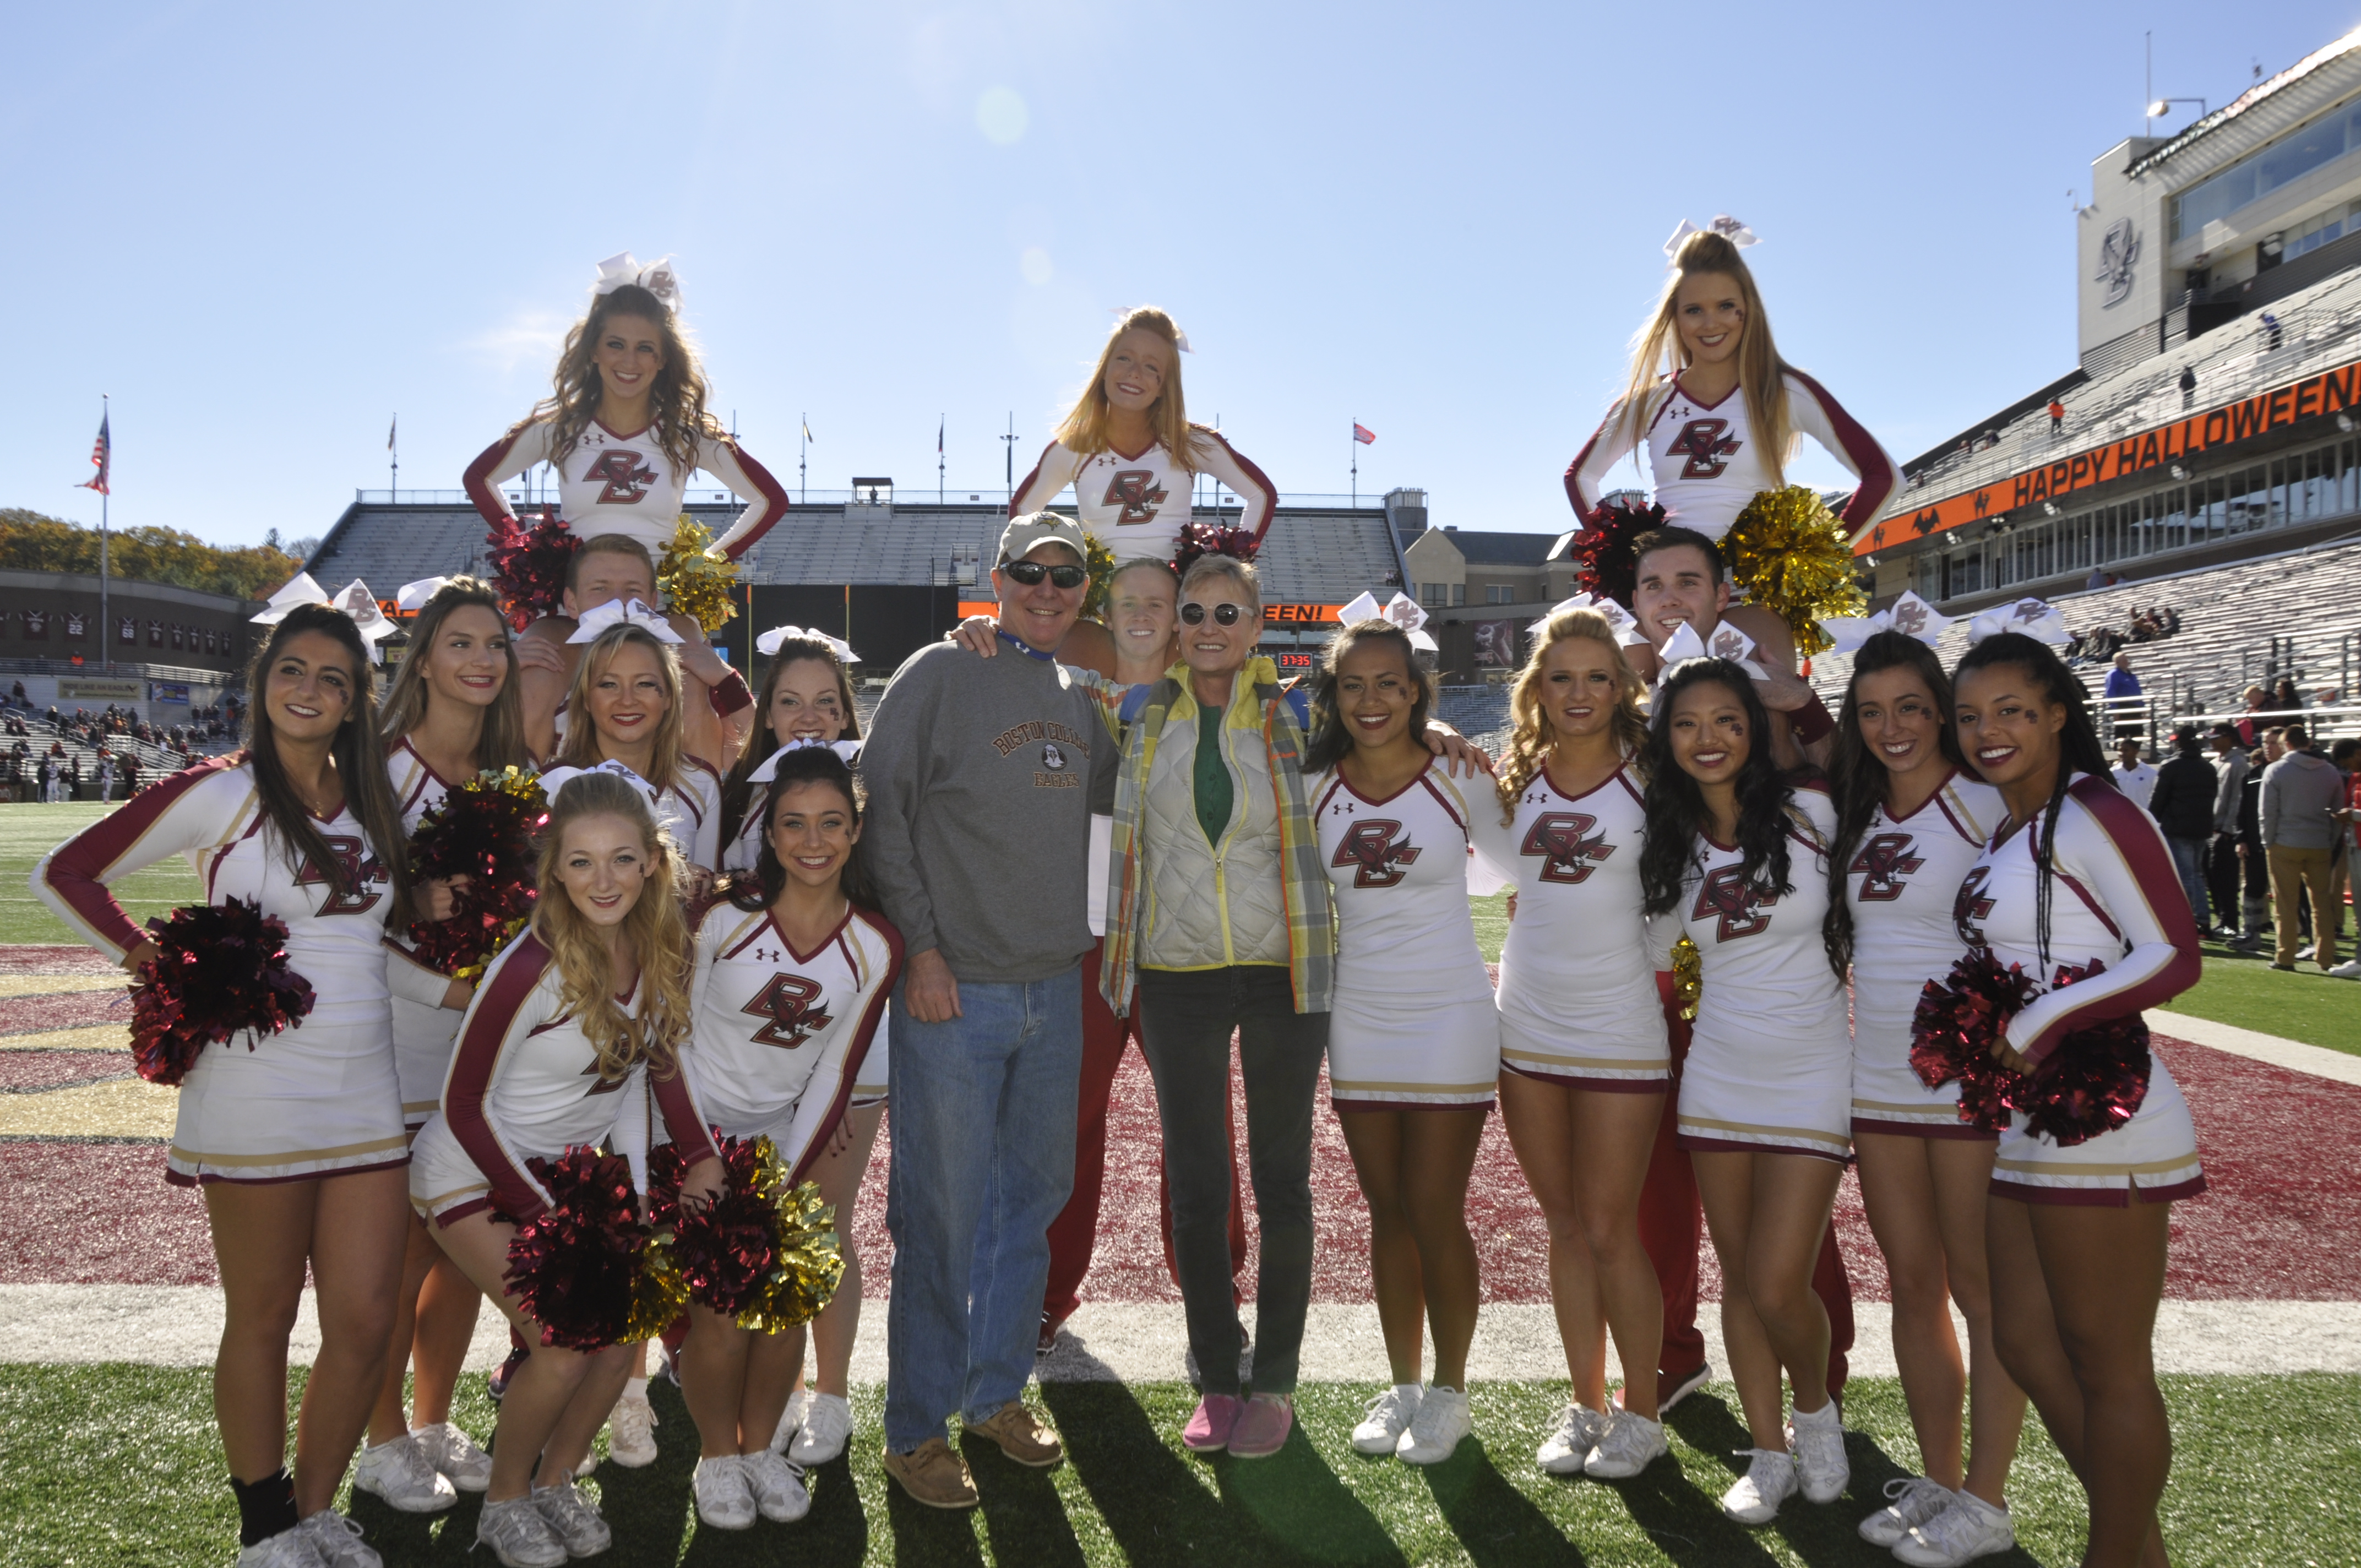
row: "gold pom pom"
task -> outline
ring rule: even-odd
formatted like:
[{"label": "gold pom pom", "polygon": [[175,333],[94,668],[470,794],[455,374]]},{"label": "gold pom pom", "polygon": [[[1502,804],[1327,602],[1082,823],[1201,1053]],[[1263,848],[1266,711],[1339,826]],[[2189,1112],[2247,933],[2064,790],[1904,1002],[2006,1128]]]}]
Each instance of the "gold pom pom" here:
[{"label": "gold pom pom", "polygon": [[1080,619],[1103,620],[1115,565],[1114,552],[1094,534],[1085,530],[1086,566],[1089,575],[1085,598],[1080,613]]},{"label": "gold pom pom", "polygon": [[651,1339],[662,1333],[689,1306],[688,1291],[660,1238],[651,1238],[642,1253],[641,1266],[633,1281],[631,1303],[621,1342],[629,1344]]},{"label": "gold pom pom", "polygon": [[1722,541],[1722,550],[1733,585],[1752,602],[1776,613],[1791,629],[1798,653],[1806,658],[1834,644],[1817,624],[1823,619],[1864,615],[1868,600],[1856,581],[1850,542],[1841,525],[1817,493],[1805,486],[1790,486],[1758,493],[1742,510]]},{"label": "gold pom pom", "polygon": [[1685,935],[1675,943],[1672,955],[1672,971],[1675,994],[1680,1003],[1679,1017],[1686,1021],[1693,1021],[1697,1017],[1702,991],[1701,953],[1691,939]]},{"label": "gold pom pom", "polygon": [[709,638],[737,614],[734,598],[736,565],[708,551],[710,536],[704,527],[684,513],[658,565],[657,580],[668,610],[691,616]]},{"label": "gold pom pom", "polygon": [[840,1284],[845,1266],[834,1223],[835,1208],[822,1201],[817,1183],[807,1180],[791,1189],[786,1186],[787,1170],[766,1135],[754,1141],[758,1172],[753,1179],[754,1190],[767,1202],[775,1204],[778,1217],[774,1228],[775,1257],[772,1271],[763,1280],[758,1299],[736,1319],[737,1325],[749,1331],[768,1333],[808,1322],[825,1308]]}]

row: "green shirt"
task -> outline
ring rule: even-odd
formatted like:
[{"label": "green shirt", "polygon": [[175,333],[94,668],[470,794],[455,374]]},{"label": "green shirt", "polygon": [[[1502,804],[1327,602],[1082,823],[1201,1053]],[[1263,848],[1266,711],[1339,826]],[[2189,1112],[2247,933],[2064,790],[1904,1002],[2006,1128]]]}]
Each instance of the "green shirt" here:
[{"label": "green shirt", "polygon": [[1193,769],[1193,794],[1196,815],[1209,844],[1218,850],[1231,818],[1234,804],[1234,784],[1221,748],[1221,733],[1224,714],[1219,707],[1201,706],[1200,729]]}]

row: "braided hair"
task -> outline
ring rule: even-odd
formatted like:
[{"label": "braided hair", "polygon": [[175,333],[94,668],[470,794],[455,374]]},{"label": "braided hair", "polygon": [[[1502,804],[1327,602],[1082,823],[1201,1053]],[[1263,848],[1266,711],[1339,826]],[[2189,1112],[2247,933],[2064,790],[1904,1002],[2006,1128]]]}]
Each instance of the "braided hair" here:
[{"label": "braided hair", "polygon": [[1640,861],[1644,912],[1653,916],[1674,912],[1682,901],[1685,881],[1696,863],[1696,843],[1711,823],[1699,784],[1675,761],[1670,723],[1680,693],[1708,682],[1720,684],[1738,700],[1745,715],[1748,756],[1736,779],[1736,832],[1741,854],[1741,879],[1757,893],[1781,896],[1793,891],[1787,829],[1793,820],[1792,788],[1773,759],[1765,710],[1746,673],[1731,661],[1699,657],[1675,665],[1655,696],[1643,755],[1646,781],[1642,801],[1646,828]]}]

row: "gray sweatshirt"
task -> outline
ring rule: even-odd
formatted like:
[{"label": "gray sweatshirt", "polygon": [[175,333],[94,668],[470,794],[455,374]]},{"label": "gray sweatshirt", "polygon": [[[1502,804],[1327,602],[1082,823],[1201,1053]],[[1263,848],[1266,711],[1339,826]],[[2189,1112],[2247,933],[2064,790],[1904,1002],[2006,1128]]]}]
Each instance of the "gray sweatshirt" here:
[{"label": "gray sweatshirt", "polygon": [[1093,945],[1086,916],[1091,812],[1109,810],[1122,755],[1093,700],[1062,668],[1005,637],[995,656],[986,660],[947,642],[924,647],[901,666],[877,708],[858,764],[870,798],[862,829],[867,861],[885,909],[911,956],[939,948],[956,979],[981,984],[1042,981],[1074,966]]},{"label": "gray sweatshirt", "polygon": [[2339,844],[2341,826],[2327,814],[2331,809],[2345,805],[2346,784],[2343,772],[2314,751],[2292,751],[2264,770],[2262,788],[2261,831],[2265,845],[2291,850],[2327,850]]},{"label": "gray sweatshirt", "polygon": [[2250,770],[2250,763],[2245,748],[2234,746],[2228,753],[2216,753],[2213,758],[2217,770],[2218,783],[2213,825],[2215,833],[2235,835],[2239,832],[2238,819],[2244,787]]}]

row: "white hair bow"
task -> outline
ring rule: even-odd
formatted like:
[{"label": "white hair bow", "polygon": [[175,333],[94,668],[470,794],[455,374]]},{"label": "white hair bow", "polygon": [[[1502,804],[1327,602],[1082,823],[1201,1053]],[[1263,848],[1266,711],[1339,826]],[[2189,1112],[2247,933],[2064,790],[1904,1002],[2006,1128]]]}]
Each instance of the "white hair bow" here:
[{"label": "white hair bow", "polygon": [[677,273],[668,258],[642,266],[628,250],[598,263],[598,274],[592,289],[593,296],[603,296],[630,284],[645,289],[670,311],[677,314],[681,304],[681,290]]},{"label": "white hair bow", "polygon": [[856,762],[862,751],[862,742],[857,740],[825,741],[813,737],[788,741],[748,775],[751,783],[770,783],[774,779],[778,767],[790,752],[804,749],[823,748],[831,751],[849,766]]},{"label": "white hair bow", "polygon": [[1932,647],[1953,619],[1940,614],[1913,591],[1905,590],[1889,608],[1867,618],[1833,618],[1819,621],[1820,629],[1834,640],[1834,652],[1852,653],[1875,634],[1890,630],[1899,631]]},{"label": "white hair bow", "polygon": [[1407,594],[1399,590],[1381,606],[1371,592],[1365,591],[1338,610],[1340,626],[1368,619],[1383,619],[1403,630],[1416,650],[1439,653],[1439,647],[1433,636],[1422,630],[1429,619],[1426,610]]},{"label": "white hair bow", "polygon": [[1619,642],[1626,646],[1644,645],[1648,640],[1631,612],[1614,599],[1580,592],[1552,607],[1541,620],[1535,620],[1528,634],[1538,637],[1546,627],[1548,620],[1562,612],[1576,609],[1591,609],[1605,618],[1615,630]]},{"label": "white hair bow", "polygon": [[1721,659],[1738,663],[1752,680],[1767,680],[1768,673],[1755,658],[1756,643],[1743,630],[1724,621],[1717,626],[1710,639],[1701,638],[1691,623],[1684,622],[1675,629],[1660,652],[1661,666],[1654,685],[1660,688],[1674,666],[1686,660],[1701,658]]},{"label": "white hair bow", "polygon": [[858,656],[848,641],[815,630],[793,626],[782,626],[766,631],[756,638],[755,646],[758,652],[766,657],[774,654],[783,643],[792,639],[815,641],[828,646],[843,664],[851,665],[859,663]]},{"label": "white hair bow", "polygon": [[440,590],[454,579],[439,576],[404,585],[397,591],[396,601],[398,609],[413,611],[422,609]]},{"label": "white hair bow", "polygon": [[[1746,248],[1759,243],[1759,237],[1741,221],[1728,214],[1717,214],[1706,227],[1730,240],[1738,248]],[[1664,247],[1668,258],[1676,257],[1681,244],[1690,234],[1704,232],[1684,217]]]},{"label": "white hair bow", "polygon": [[664,618],[638,599],[609,601],[582,614],[576,632],[566,640],[571,644],[588,643],[619,624],[637,626],[662,643],[681,644],[685,640],[672,630]]},{"label": "white hair bow", "polygon": [[332,597],[328,595],[308,573],[302,573],[271,597],[264,610],[250,618],[253,624],[276,625],[296,608],[305,605],[322,605],[340,609],[353,620],[363,641],[372,645],[394,632],[395,625],[386,618],[364,581],[357,578]]},{"label": "white hair bow", "polygon": [[2004,632],[2018,632],[2050,645],[2063,646],[2072,641],[2064,622],[2062,611],[2036,598],[2027,598],[2010,604],[1997,606],[1978,614],[1971,620],[1971,644]]},{"label": "white hair bow", "polygon": [[548,799],[555,805],[566,784],[577,778],[594,774],[607,774],[620,778],[642,795],[653,810],[658,802],[658,794],[653,785],[624,763],[611,760],[587,767],[559,767],[547,770],[539,774],[539,782]]}]

